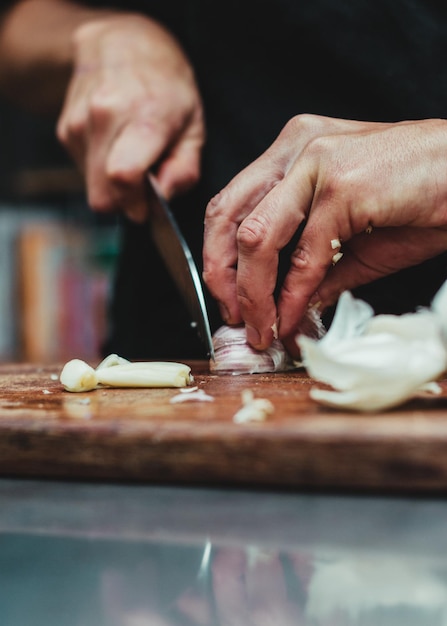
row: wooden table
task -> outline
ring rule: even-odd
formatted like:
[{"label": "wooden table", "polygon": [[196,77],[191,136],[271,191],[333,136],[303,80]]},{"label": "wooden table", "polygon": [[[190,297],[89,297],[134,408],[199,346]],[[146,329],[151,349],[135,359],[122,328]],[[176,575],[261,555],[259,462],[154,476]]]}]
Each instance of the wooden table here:
[{"label": "wooden table", "polygon": [[[397,409],[381,413],[362,414],[335,411],[319,406],[309,398],[309,388],[314,384],[302,370],[285,373],[226,376],[209,374],[207,362],[190,362],[196,385],[214,397],[214,402],[169,403],[171,398],[179,392],[175,389],[100,389],[86,393],[75,394],[64,391],[57,378],[62,366],[0,365],[0,475],[142,482],[158,484],[227,485],[276,488],[339,490],[446,492],[447,488],[447,381],[441,381],[442,395],[435,398],[419,398]],[[275,413],[265,421],[236,424],[232,418],[241,405],[241,393],[250,388],[256,397],[268,398],[274,405]]]}]

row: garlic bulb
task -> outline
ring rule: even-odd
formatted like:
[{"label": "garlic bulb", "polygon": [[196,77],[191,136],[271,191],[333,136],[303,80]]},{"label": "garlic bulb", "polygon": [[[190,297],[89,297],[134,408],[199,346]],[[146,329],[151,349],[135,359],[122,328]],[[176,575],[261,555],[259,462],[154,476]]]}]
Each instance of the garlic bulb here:
[{"label": "garlic bulb", "polygon": [[[251,374],[283,371],[294,369],[297,365],[287,353],[282,343],[277,337],[276,323],[271,327],[275,337],[270,347],[264,351],[257,351],[247,343],[245,330],[243,326],[232,327],[223,325],[213,334],[213,342],[215,354],[215,360],[210,362],[210,368],[212,372],[237,374]],[[318,312],[316,308],[310,308],[301,323],[301,331],[304,335],[317,338],[323,336],[325,330]]]},{"label": "garlic bulb", "polygon": [[282,344],[278,339],[274,339],[272,344],[267,350],[260,352],[251,347],[246,340],[245,327],[232,327],[223,325],[213,335],[215,359],[210,362],[210,370],[214,372],[240,374],[247,373],[252,374],[256,373],[280,371],[290,369],[293,365]]},{"label": "garlic bulb", "polygon": [[332,386],[332,390],[313,388],[310,393],[315,400],[329,406],[366,411],[378,411],[395,406],[411,398],[446,371],[447,363],[446,321],[447,317],[447,281],[438,293],[430,309],[423,309],[403,315],[374,315],[371,307],[366,303],[356,299],[347,291],[341,295],[331,327],[322,339],[316,341],[302,335],[297,338],[304,365],[311,378]]}]

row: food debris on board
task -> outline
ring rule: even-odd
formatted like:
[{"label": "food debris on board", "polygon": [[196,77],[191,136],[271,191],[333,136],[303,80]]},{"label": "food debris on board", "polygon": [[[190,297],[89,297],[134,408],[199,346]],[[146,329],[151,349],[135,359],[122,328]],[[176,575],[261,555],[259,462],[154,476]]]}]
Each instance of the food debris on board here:
[{"label": "food debris on board", "polygon": [[316,401],[331,407],[364,411],[379,411],[396,406],[423,392],[440,393],[440,387],[435,382],[447,369],[447,280],[435,296],[429,308],[420,308],[416,312],[400,315],[375,315],[369,304],[353,297],[347,290],[340,296],[332,324],[323,338],[316,340],[301,335],[296,338],[301,352],[303,364],[310,376],[315,380],[329,385],[333,389],[313,388],[309,394]]},{"label": "food debris on board", "polygon": [[145,387],[149,388],[158,387],[184,387],[193,382],[193,378],[190,367],[183,363],[155,361],[141,362],[131,362],[113,353],[105,358],[95,369],[80,359],[73,359],[65,364],[60,375],[60,381],[66,390],[72,392],[84,392],[93,390],[99,387]]},{"label": "food debris on board", "polygon": [[241,393],[242,407],[233,415],[233,421],[238,424],[255,421],[264,421],[266,418],[274,413],[274,405],[270,400],[263,398],[255,398],[253,392],[247,388]]},{"label": "food debris on board", "polygon": [[213,402],[215,398],[207,393],[202,389],[194,388],[188,389],[180,389],[180,393],[170,398],[170,403],[174,404],[194,401],[205,402]]}]

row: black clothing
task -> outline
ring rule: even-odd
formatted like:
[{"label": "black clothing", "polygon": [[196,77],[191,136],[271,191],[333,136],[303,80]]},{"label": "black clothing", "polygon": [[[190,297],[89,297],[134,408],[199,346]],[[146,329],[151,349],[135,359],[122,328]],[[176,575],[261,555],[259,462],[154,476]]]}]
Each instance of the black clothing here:
[{"label": "black clothing", "polygon": [[[408,0],[314,0],[310,3],[282,0],[273,3],[266,0],[227,0],[219,4],[202,0],[166,0],[162,3],[150,1],[120,3],[122,9],[144,11],[164,22],[179,38],[195,66],[204,101],[208,135],[203,157],[203,178],[191,193],[174,201],[174,209],[200,269],[204,211],[208,200],[270,145],[290,118],[304,112],[358,120],[395,121],[447,116],[447,6],[444,2]],[[190,326],[189,317],[167,277],[157,254],[150,248],[144,227],[123,222],[123,251],[117,274],[115,298],[112,309],[113,329],[104,352],[116,352],[129,358],[202,358],[207,354]],[[410,311],[419,305],[427,305],[447,275],[447,256],[443,255],[423,264],[378,281],[355,291],[355,295],[371,302],[377,313]],[[207,298],[214,331],[221,323],[214,302]]]}]

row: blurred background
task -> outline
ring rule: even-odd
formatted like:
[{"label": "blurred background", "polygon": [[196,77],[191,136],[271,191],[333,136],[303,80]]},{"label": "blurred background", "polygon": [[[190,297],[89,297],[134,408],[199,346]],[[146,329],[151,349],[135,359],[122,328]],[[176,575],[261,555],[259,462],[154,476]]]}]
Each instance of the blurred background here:
[{"label": "blurred background", "polygon": [[107,334],[108,326],[107,310],[114,265],[118,246],[118,230],[115,217],[94,214],[87,206],[82,179],[55,136],[55,119],[26,112],[0,98],[0,361],[55,362],[77,357],[86,360],[99,358],[101,346]]}]

